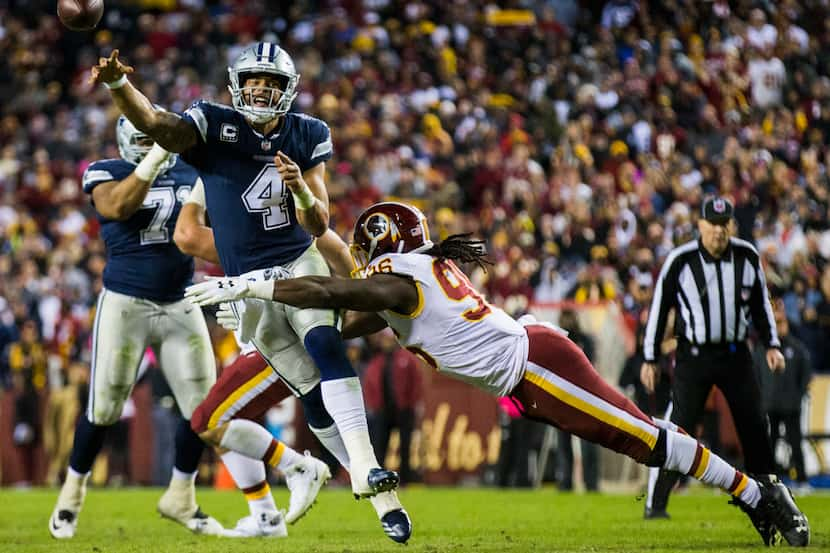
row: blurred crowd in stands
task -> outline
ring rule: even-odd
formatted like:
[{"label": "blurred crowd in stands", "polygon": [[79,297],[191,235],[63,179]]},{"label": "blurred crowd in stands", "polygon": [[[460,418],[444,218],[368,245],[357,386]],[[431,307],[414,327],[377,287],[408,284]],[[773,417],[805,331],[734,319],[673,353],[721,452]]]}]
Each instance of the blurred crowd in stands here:
[{"label": "blurred crowd in stands", "polygon": [[[0,9],[0,381],[21,393],[84,385],[93,312],[106,256],[92,208],[79,183],[85,167],[94,160],[119,156],[113,135],[117,113],[105,89],[88,84],[89,67],[116,47],[136,71],[130,78],[155,102],[180,113],[199,97],[229,104],[226,67],[242,47],[257,39],[278,42],[292,55],[302,76],[294,108],[323,119],[331,126],[336,156],[327,164],[333,226],[346,238],[356,215],[369,204],[389,196],[414,201],[426,211],[436,237],[469,231],[486,239],[494,267],[473,275],[493,302],[516,314],[533,302],[616,302],[625,313],[633,334],[641,324],[662,259],[674,245],[693,238],[701,199],[714,192],[730,198],[736,206],[736,234],[758,246],[773,293],[783,299],[792,332],[808,346],[815,372],[830,372],[830,231],[828,227],[830,148],[830,11],[823,0],[614,0],[581,3],[576,0],[434,1],[355,0],[277,3],[260,0],[109,0],[99,29],[88,33],[68,32],[54,16],[54,2],[9,0]],[[15,436],[22,443],[39,438],[34,427]],[[369,360],[373,351],[362,350],[354,358]]]}]

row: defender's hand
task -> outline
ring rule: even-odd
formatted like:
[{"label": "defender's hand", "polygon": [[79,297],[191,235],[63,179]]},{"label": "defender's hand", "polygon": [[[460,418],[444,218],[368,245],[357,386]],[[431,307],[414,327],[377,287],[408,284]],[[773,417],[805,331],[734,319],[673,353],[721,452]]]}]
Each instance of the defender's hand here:
[{"label": "defender's hand", "polygon": [[111,83],[117,81],[124,75],[129,74],[134,72],[134,68],[121,62],[118,58],[119,50],[115,48],[109,58],[100,57],[97,65],[92,67],[89,82],[95,84]]},{"label": "defender's hand", "polygon": [[308,187],[304,180],[299,166],[289,157],[280,150],[274,158],[275,165],[283,181],[293,194],[299,194]]},{"label": "defender's hand", "polygon": [[766,354],[766,360],[769,367],[772,372],[784,371],[785,367],[785,363],[786,364],[784,356],[778,348],[768,348]]},{"label": "defender's hand", "polygon": [[248,297],[249,288],[248,285],[249,281],[238,277],[207,277],[205,281],[187,287],[185,291],[185,296],[191,303],[201,306],[210,305],[227,302],[232,302],[243,298]]},{"label": "defender's hand", "polygon": [[640,380],[649,393],[653,393],[655,389],[657,381],[659,380],[658,368],[656,363],[644,362],[641,367]]}]

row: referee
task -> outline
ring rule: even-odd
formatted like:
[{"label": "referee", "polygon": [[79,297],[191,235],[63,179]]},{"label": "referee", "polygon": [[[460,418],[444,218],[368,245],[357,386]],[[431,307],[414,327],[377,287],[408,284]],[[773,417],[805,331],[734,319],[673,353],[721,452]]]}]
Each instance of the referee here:
[{"label": "referee", "polygon": [[[728,228],[734,209],[729,201],[715,197],[704,201],[698,225],[700,239],[679,246],[670,252],[658,277],[646,327],[644,341],[644,361],[641,368],[641,382],[651,394],[658,378],[657,357],[670,309],[675,308],[675,332],[678,342],[672,392],[673,403],[671,422],[692,433],[702,416],[705,402],[713,386],[717,386],[723,393],[730,408],[744,453],[746,471],[755,474],[775,473],[774,457],[768,436],[757,377],[747,342],[748,324],[750,317],[764,344],[768,366],[774,371],[783,370],[785,364],[757,250],[748,242],[730,237]],[[666,509],[670,492],[680,475],[676,472],[660,471],[646,502],[645,518],[669,518]]]}]

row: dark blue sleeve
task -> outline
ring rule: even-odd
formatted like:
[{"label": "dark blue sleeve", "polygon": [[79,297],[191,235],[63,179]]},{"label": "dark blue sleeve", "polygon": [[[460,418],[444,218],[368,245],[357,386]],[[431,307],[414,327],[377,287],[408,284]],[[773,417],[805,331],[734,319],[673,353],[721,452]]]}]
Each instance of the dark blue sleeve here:
[{"label": "dark blue sleeve", "polygon": [[135,170],[135,165],[120,159],[105,160],[97,161],[89,165],[84,174],[82,180],[84,193],[91,194],[93,189],[98,185],[105,182],[122,180],[131,174]]},{"label": "dark blue sleeve", "polygon": [[208,131],[210,127],[210,119],[212,115],[211,105],[207,102],[203,100],[196,100],[181,116],[184,121],[191,125],[197,133],[197,135],[202,144],[208,143]]},{"label": "dark blue sleeve", "polygon": [[298,164],[301,170],[305,171],[330,159],[333,154],[333,147],[330,130],[327,124],[318,119],[309,117],[305,120],[307,125],[306,132],[308,157],[301,160]]}]

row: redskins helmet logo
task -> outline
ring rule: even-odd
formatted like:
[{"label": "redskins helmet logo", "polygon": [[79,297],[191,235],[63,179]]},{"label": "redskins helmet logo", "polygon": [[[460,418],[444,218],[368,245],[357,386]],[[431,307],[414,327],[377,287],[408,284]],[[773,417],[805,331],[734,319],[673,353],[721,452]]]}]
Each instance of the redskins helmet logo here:
[{"label": "redskins helmet logo", "polygon": [[384,238],[389,234],[391,225],[387,216],[382,213],[374,213],[368,217],[363,229],[366,236],[371,240],[380,240]]}]

